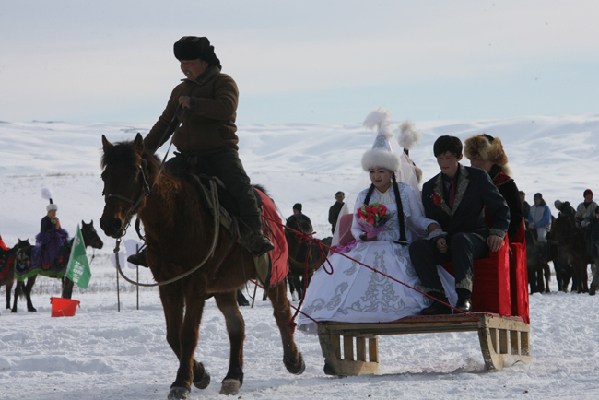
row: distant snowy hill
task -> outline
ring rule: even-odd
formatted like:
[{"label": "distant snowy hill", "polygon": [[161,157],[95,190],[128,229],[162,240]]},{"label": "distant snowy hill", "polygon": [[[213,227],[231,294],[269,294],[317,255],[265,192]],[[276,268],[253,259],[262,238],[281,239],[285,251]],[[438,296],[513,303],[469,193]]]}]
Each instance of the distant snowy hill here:
[{"label": "distant snowy hill", "polygon": [[[110,141],[132,140],[138,131],[144,135],[152,125],[116,123],[83,124],[55,122],[4,123],[0,124],[0,200],[0,234],[11,243],[19,237],[33,238],[39,228],[39,220],[45,213],[45,203],[40,194],[41,186],[47,186],[53,191],[63,226],[72,231],[81,219],[97,221],[101,214],[103,203],[100,173],[101,135],[105,134]],[[359,124],[333,125],[305,124],[283,125],[240,125],[238,133],[240,138],[240,157],[253,182],[265,184],[284,216],[291,215],[291,206],[299,201],[314,223],[318,238],[330,235],[330,227],[327,221],[328,209],[334,202],[334,193],[339,190],[354,191],[361,170],[360,161],[363,152],[372,145],[374,133],[366,130]],[[541,192],[551,207],[555,199],[568,200],[575,205],[582,200],[582,193],[586,188],[597,189],[597,177],[599,134],[599,114],[560,116],[532,116],[501,120],[416,122],[416,126],[424,133],[421,145],[411,151],[410,156],[424,172],[424,179],[428,179],[439,171],[432,152],[432,145],[439,135],[450,134],[464,139],[475,134],[486,133],[500,137],[508,155],[513,177],[530,202],[534,193]],[[166,145],[159,150],[160,156],[166,153]]]}]

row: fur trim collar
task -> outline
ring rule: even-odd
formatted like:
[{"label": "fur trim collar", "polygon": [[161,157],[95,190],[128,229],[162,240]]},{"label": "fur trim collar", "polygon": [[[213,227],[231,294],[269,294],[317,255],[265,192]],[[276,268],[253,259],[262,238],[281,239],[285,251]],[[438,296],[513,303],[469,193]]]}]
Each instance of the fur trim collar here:
[{"label": "fur trim collar", "polygon": [[464,155],[469,159],[476,159],[489,160],[498,165],[506,175],[511,175],[511,171],[508,165],[508,158],[504,151],[500,138],[495,137],[491,143],[490,143],[488,138],[484,135],[476,135],[468,138],[464,144]]}]

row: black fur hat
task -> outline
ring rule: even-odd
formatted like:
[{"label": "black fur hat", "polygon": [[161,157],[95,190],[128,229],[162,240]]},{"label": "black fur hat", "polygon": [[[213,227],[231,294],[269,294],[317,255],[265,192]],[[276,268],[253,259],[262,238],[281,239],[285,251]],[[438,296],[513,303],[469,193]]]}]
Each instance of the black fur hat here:
[{"label": "black fur hat", "polygon": [[204,37],[199,37],[187,36],[174,43],[174,55],[179,61],[201,59],[205,61],[210,65],[214,65],[221,69],[222,69],[220,62],[214,51],[214,46],[211,46],[209,40]]}]

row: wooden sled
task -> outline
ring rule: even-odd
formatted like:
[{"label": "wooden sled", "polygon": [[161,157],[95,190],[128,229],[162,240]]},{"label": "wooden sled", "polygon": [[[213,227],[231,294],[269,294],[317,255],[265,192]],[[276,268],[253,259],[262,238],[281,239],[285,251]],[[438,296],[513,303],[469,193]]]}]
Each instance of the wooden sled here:
[{"label": "wooden sled", "polygon": [[464,314],[421,316],[409,316],[389,324],[365,324],[323,323],[319,324],[318,333],[325,362],[330,368],[325,368],[326,373],[342,376],[368,374],[379,374],[378,335],[396,335],[477,331],[486,370],[500,370],[520,362],[531,363],[529,335],[530,335],[530,325],[524,322],[522,317],[504,316],[495,313],[479,312],[472,314],[476,319]]}]

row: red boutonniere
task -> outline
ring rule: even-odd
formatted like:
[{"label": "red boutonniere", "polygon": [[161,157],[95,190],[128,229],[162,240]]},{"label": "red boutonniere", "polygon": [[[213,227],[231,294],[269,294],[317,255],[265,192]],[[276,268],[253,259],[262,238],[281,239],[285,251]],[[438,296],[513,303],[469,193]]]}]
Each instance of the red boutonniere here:
[{"label": "red boutonniere", "polygon": [[438,206],[443,206],[441,205],[445,203],[444,202],[443,198],[441,194],[435,192],[429,196],[433,201],[434,204]]}]

